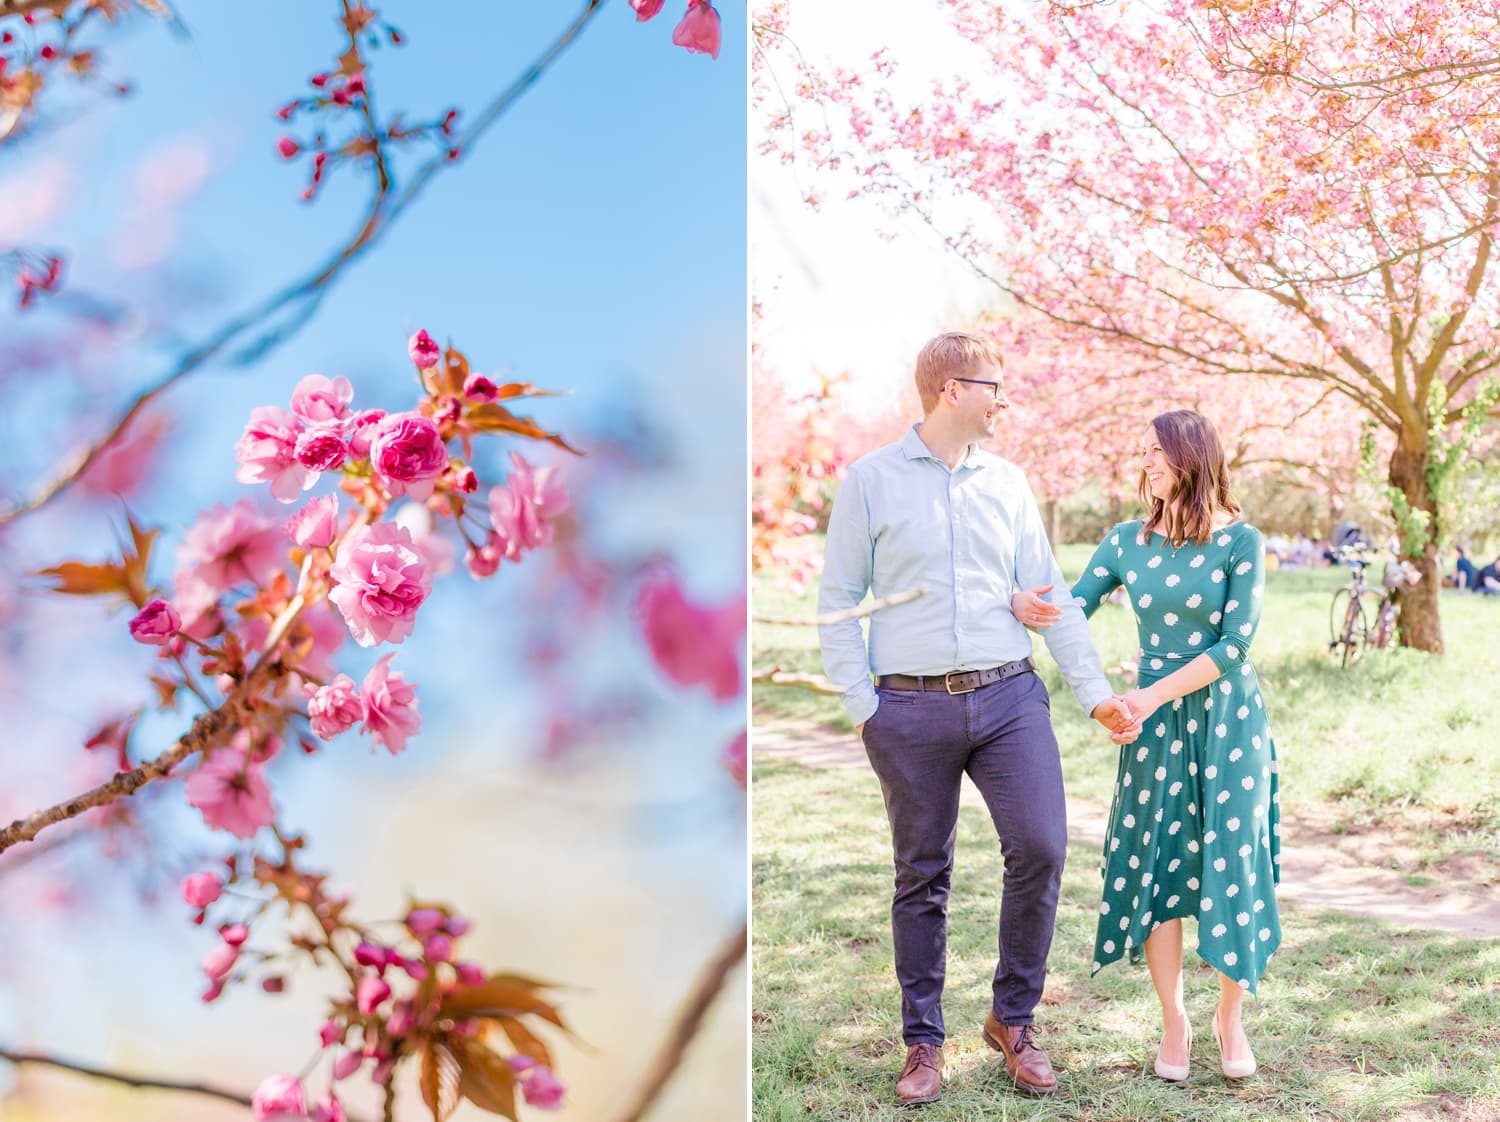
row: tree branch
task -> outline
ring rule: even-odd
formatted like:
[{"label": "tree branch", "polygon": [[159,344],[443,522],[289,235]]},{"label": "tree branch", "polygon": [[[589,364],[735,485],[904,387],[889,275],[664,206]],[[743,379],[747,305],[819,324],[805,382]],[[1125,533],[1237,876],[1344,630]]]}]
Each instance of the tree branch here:
[{"label": "tree branch", "polygon": [[871,615],[886,608],[910,602],[928,594],[928,588],[923,585],[915,588],[891,594],[856,607],[816,616],[810,619],[786,617],[754,617],[754,622],[765,624],[802,626],[803,625],[824,626]]},{"label": "tree branch", "polygon": [[251,1096],[205,1084],[127,1074],[63,1059],[43,1053],[18,1051],[0,1046],[0,1059],[18,1065],[35,1065],[55,1068],[135,1088],[178,1091],[214,1098],[248,1108],[252,1105]]},{"label": "tree branch", "polygon": [[783,670],[779,666],[766,669],[753,671],[750,678],[751,682],[803,688],[815,693],[830,696],[842,696],[844,691],[831,684],[824,676]]},{"label": "tree branch", "polygon": [[[293,309],[284,328],[274,328],[249,343],[240,353],[243,361],[254,361],[296,333],[341,271],[376,244],[437,173],[452,163],[444,153],[425,164],[401,193],[392,198],[381,190],[355,237],[307,276],[226,324],[196,347],[181,356],[173,368],[137,396],[106,433],[74,458],[73,462],[34,495],[0,513],[0,527],[50,503],[72,484],[122,433],[146,406],[257,326],[286,309]],[[455,143],[460,150],[468,150],[541,76],[601,8],[604,0],[589,0],[583,12],[532,64],[494,99]]]},{"label": "tree branch", "polygon": [[680,1065],[688,1045],[699,1030],[707,1012],[733,970],[746,957],[748,946],[748,920],[734,935],[724,942],[713,958],[705,967],[682,1009],[672,1030],[660,1049],[646,1081],[628,1107],[617,1117],[616,1122],[640,1122]]}]

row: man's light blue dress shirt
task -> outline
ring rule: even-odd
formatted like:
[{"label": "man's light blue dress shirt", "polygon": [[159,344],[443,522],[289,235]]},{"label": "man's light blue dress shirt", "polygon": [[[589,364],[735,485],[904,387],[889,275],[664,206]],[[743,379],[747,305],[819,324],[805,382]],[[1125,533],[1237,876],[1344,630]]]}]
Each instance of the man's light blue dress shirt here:
[{"label": "man's light blue dress shirt", "polygon": [[879,598],[924,585],[929,593],[919,599],[882,610],[870,617],[868,650],[859,619],[819,627],[825,673],[840,690],[852,721],[859,726],[879,707],[870,674],[942,675],[955,670],[983,669],[1031,655],[1031,636],[1012,614],[1010,598],[1018,590],[1052,583],[1047,599],[1062,609],[1062,617],[1041,635],[1086,713],[1113,694],[1079,610],[1048,543],[1040,512],[1022,471],[1008,462],[973,445],[956,470],[930,452],[915,424],[903,440],[862,457],[849,468],[830,515],[818,606],[819,615],[856,607],[870,593]]}]

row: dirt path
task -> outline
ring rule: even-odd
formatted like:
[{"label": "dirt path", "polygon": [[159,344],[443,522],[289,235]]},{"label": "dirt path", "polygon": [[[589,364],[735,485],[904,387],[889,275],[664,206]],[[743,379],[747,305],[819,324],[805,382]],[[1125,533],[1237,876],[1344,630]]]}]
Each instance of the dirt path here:
[{"label": "dirt path", "polygon": [[[1377,832],[1336,834],[1316,813],[1284,813],[1281,825],[1281,881],[1277,891],[1279,901],[1355,912],[1401,925],[1472,938],[1500,938],[1500,884],[1486,880],[1487,870],[1476,869],[1472,878],[1458,880],[1438,870],[1435,885],[1415,886],[1402,873],[1370,863],[1402,844]],[[787,759],[812,768],[869,768],[862,745],[849,734],[808,722],[756,723],[750,744],[755,753]],[[1109,813],[1105,805],[1068,797],[1069,836],[1094,848],[1101,847]],[[984,806],[978,792],[966,778],[961,798],[963,805]]]}]

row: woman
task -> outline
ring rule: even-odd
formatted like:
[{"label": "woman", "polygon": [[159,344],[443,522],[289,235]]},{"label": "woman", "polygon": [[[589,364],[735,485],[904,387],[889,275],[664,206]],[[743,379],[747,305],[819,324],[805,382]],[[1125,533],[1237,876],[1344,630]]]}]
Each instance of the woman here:
[{"label": "woman", "polygon": [[1144,435],[1140,490],[1146,518],[1119,524],[1108,533],[1071,592],[1089,616],[1122,584],[1132,601],[1141,648],[1138,687],[1125,697],[1143,727],[1137,739],[1123,745],[1103,860],[1104,883],[1093,971],[1127,953],[1137,962],[1143,953],[1162,1007],[1164,1032],[1154,1069],[1166,1081],[1186,1079],[1192,1035],[1183,1004],[1182,918],[1197,918],[1197,953],[1219,972],[1219,1000],[1212,1024],[1226,1077],[1242,1078],[1255,1072],[1255,1059],[1241,1024],[1241,997],[1255,985],[1281,940],[1274,889],[1279,877],[1277,768],[1274,747],[1256,673],[1247,656],[1259,620],[1264,582],[1264,547],[1261,532],[1241,520],[1228,483],[1222,448],[1212,425],[1198,413],[1183,409],[1154,417]]}]

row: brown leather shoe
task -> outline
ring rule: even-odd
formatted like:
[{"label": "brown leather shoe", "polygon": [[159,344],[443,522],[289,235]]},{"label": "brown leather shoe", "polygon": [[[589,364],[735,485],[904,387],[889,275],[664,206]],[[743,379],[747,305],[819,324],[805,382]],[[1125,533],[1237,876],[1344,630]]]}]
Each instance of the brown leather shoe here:
[{"label": "brown leather shoe", "polygon": [[1056,1090],[1057,1082],[1047,1055],[1037,1047],[1032,1039],[1034,1027],[1030,1025],[1008,1026],[1001,1024],[991,1011],[987,1016],[983,1031],[984,1041],[1003,1054],[1007,1070],[1017,1087],[1025,1092],[1036,1095],[1050,1094]]},{"label": "brown leather shoe", "polygon": [[904,1104],[917,1104],[938,1101],[941,1091],[942,1050],[938,1045],[927,1043],[919,1043],[909,1046],[906,1062],[896,1088],[897,1097]]}]

